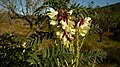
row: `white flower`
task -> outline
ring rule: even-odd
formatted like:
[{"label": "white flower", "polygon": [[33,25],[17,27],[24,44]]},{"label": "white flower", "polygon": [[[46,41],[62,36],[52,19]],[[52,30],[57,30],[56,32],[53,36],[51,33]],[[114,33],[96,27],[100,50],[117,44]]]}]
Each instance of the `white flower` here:
[{"label": "white flower", "polygon": [[85,36],[88,31],[90,28],[91,23],[89,21],[92,19],[90,17],[86,17],[83,22],[83,23],[84,24],[79,26],[80,22],[79,21],[77,25],[79,28],[79,32],[81,36]]},{"label": "white flower", "polygon": [[60,22],[62,26],[63,29],[67,31],[71,31],[69,30],[74,27],[75,24],[72,20],[71,22],[68,18],[68,25],[66,21],[64,22],[62,19]]},{"label": "white flower", "polygon": [[72,20],[71,22],[68,18],[68,25],[66,21],[64,22],[62,19],[60,22],[62,26],[62,29],[65,31],[63,32],[67,34],[63,35],[64,36],[68,35],[67,36],[71,39],[75,39],[71,36],[75,34],[76,30],[74,29],[73,28],[75,24]]},{"label": "white flower", "polygon": [[90,27],[91,23],[89,21],[92,19],[90,17],[86,17],[84,21],[84,24],[79,27],[82,29],[90,29]]},{"label": "white flower", "polygon": [[56,16],[54,15],[57,15],[59,13],[52,8],[50,8],[50,13],[47,13],[47,14],[51,19]]}]

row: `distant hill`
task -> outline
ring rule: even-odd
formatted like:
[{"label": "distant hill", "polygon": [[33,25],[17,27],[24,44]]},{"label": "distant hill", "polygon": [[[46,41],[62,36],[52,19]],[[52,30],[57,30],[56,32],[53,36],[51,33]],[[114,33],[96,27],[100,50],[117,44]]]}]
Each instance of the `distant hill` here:
[{"label": "distant hill", "polygon": [[115,4],[105,6],[103,7],[100,8],[103,9],[105,13],[110,14],[120,14],[120,2]]}]

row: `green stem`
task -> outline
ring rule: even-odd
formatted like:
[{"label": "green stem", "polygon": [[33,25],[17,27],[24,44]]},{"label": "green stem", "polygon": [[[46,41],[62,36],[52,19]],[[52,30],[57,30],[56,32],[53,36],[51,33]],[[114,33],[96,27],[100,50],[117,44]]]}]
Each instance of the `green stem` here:
[{"label": "green stem", "polygon": [[84,43],[85,39],[85,36],[82,40],[82,43],[81,43],[79,51],[80,51]]},{"label": "green stem", "polygon": [[78,37],[79,39],[78,31],[76,34],[76,41],[77,49],[76,47],[77,52],[76,57],[76,66],[74,67],[78,67],[79,59],[80,51],[84,43],[85,39],[85,37],[83,38],[81,43],[79,47],[78,41],[79,43],[78,39],[79,41]]},{"label": "green stem", "polygon": [[76,46],[77,44],[76,52],[77,50],[76,59],[76,63],[75,67],[78,67],[79,57],[79,48],[78,39],[79,35],[78,37],[78,32],[76,32]]}]

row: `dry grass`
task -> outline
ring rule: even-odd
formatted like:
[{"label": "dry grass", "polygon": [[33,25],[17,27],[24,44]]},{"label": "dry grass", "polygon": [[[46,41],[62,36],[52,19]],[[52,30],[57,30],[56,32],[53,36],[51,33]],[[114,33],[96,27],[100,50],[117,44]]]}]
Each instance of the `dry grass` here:
[{"label": "dry grass", "polygon": [[15,32],[15,34],[24,35],[26,35],[29,31],[30,30],[28,25],[16,24],[12,24],[12,25],[5,23],[0,23],[0,35],[8,31],[13,32]]}]

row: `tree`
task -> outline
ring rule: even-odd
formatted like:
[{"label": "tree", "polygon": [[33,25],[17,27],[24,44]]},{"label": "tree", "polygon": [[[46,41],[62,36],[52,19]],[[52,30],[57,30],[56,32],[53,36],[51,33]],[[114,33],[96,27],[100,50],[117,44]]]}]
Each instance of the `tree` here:
[{"label": "tree", "polygon": [[109,35],[113,34],[110,32],[114,32],[116,30],[112,31],[113,28],[117,27],[117,26],[119,23],[119,18],[120,16],[118,12],[116,10],[116,12],[112,10],[110,6],[106,6],[108,7],[101,7],[103,8],[97,7],[94,9],[96,11],[96,15],[93,19],[95,20],[93,20],[94,24],[100,25],[99,26],[100,30],[99,35],[100,33],[100,41],[102,41],[102,35],[104,32],[108,32],[105,34]]},{"label": "tree", "polygon": [[34,16],[34,11],[40,6],[41,6],[43,1],[41,0],[0,0],[0,3],[4,9],[8,12],[11,18],[18,18],[24,20],[26,20],[29,24],[31,30],[30,31],[34,30],[33,25],[34,27],[34,22],[36,18],[35,14]]}]

